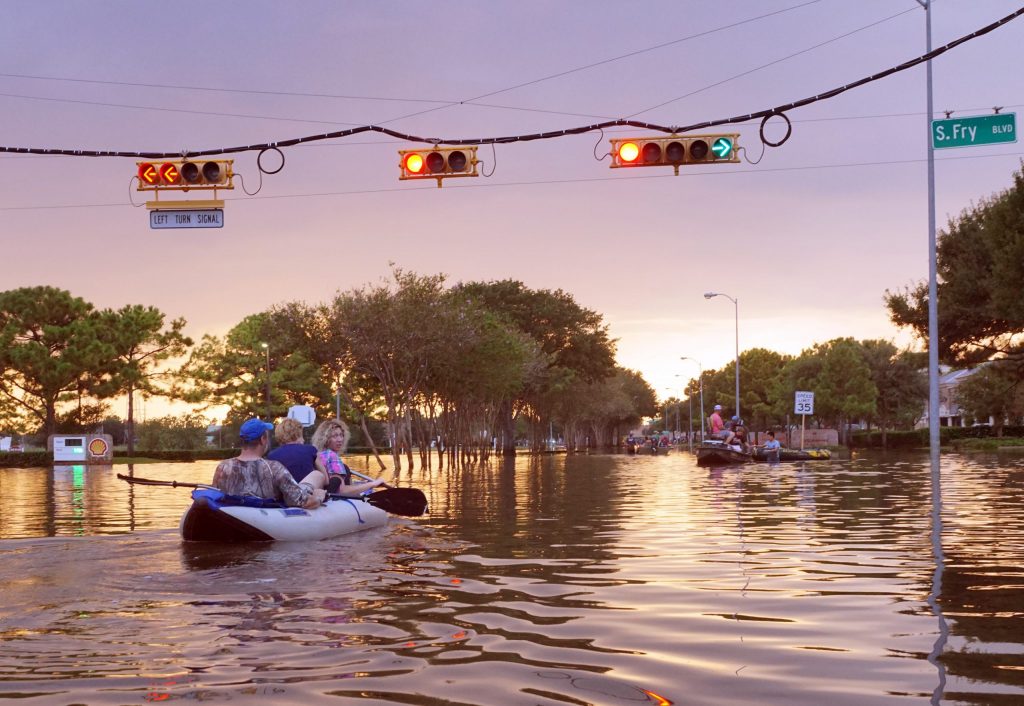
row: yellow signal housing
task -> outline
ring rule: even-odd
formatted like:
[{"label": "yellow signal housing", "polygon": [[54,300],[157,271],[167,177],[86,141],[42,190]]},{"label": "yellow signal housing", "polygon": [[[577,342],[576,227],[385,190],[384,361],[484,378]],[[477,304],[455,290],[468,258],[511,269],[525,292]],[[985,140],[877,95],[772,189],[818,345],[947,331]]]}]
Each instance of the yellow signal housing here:
[{"label": "yellow signal housing", "polygon": [[473,146],[447,147],[433,147],[409,150],[399,150],[400,180],[436,179],[438,187],[442,186],[442,179],[460,177],[479,177],[477,153],[478,146]]}]

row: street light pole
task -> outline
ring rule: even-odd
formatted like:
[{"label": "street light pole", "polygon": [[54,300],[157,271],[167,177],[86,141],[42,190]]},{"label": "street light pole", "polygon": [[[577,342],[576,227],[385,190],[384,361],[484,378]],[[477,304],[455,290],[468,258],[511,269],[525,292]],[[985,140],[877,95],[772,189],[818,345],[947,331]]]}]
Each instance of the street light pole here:
[{"label": "street light pole", "polygon": [[699,373],[700,408],[701,422],[701,443],[704,443],[705,437],[705,431],[706,419],[704,415],[703,384],[703,375],[702,364],[695,359],[686,356],[679,358],[682,360],[689,360],[696,363],[698,365]]},{"label": "street light pole", "polygon": [[265,392],[266,416],[266,421],[270,422],[271,410],[271,379],[269,343],[262,341],[261,346],[265,349],[266,355],[266,369]]},{"label": "street light pole", "polygon": [[[692,420],[692,394],[687,389],[688,409],[688,429],[687,434],[688,446],[688,450],[692,452],[692,435],[693,431]],[[676,374],[675,377],[679,378],[684,376],[680,374]],[[680,414],[677,414],[677,419],[679,418]]]},{"label": "street light pole", "polygon": [[738,299],[724,293],[708,292],[704,294],[704,299],[710,299],[717,296],[721,296],[725,297],[734,303],[735,311],[735,410],[735,414],[739,419],[740,415],[740,381],[738,333]]}]

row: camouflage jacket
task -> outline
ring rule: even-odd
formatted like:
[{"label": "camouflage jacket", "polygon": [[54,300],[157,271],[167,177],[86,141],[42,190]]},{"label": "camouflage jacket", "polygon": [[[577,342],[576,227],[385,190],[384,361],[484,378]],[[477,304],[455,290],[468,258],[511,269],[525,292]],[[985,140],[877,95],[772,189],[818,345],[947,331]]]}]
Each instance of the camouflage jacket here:
[{"label": "camouflage jacket", "polygon": [[301,507],[305,505],[313,493],[313,488],[308,484],[296,482],[289,471],[279,462],[265,459],[243,460],[232,458],[220,462],[215,470],[212,485],[227,494],[275,499],[289,506]]}]

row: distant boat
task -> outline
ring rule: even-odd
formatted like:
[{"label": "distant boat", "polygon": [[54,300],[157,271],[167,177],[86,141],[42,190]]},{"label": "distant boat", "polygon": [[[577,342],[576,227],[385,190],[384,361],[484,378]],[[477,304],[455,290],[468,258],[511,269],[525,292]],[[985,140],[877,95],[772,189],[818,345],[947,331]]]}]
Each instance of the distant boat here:
[{"label": "distant boat", "polygon": [[697,461],[698,466],[716,466],[745,464],[752,460],[751,453],[742,451],[738,446],[730,446],[720,441],[708,440],[696,447]]},{"label": "distant boat", "polygon": [[[800,449],[781,448],[776,452],[769,453],[762,448],[758,447],[753,450],[753,460],[763,462],[814,460],[828,460],[832,457],[829,449],[821,448],[798,450]],[[773,457],[777,454],[777,459]]]}]

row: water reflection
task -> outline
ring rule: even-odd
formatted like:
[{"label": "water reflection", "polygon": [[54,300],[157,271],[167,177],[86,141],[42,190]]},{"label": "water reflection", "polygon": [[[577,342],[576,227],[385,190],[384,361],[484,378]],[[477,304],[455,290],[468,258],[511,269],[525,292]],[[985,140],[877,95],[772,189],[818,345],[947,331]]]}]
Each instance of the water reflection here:
[{"label": "water reflection", "polygon": [[[687,456],[588,456],[527,458],[456,469],[403,472],[402,483],[424,488],[432,515],[324,542],[243,546],[181,543],[176,530],[188,490],[125,485],[110,468],[0,470],[0,592],[0,691],[58,704],[177,699],[215,700],[266,697],[268,703],[300,700],[315,706],[344,700],[417,704],[658,703],[658,695],[677,703],[871,704],[908,702],[1011,703],[1024,701],[1024,545],[1017,539],[1024,528],[1024,459],[992,457],[943,459],[941,526],[934,522],[931,470],[922,455],[863,456],[842,461],[766,464],[737,469],[699,470]],[[146,477],[206,483],[214,467],[211,463],[147,465]]]}]

